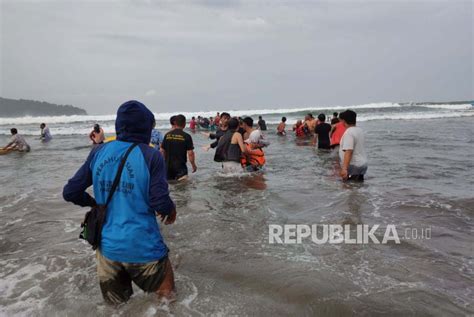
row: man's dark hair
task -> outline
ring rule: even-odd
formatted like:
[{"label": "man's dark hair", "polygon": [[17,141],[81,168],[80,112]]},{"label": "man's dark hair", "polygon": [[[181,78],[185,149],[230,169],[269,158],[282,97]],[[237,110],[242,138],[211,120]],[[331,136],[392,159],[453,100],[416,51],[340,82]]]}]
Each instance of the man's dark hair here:
[{"label": "man's dark hair", "polygon": [[286,117],[282,117],[282,122],[286,122],[287,120],[287,118]]},{"label": "man's dark hair", "polygon": [[228,123],[228,127],[230,131],[237,129],[239,126],[239,120],[236,118],[231,118]]},{"label": "man's dark hair", "polygon": [[12,135],[14,135],[18,133],[17,129],[15,128],[11,128],[10,132],[11,132]]},{"label": "man's dark hair", "polygon": [[326,117],[325,114],[322,113],[318,115],[318,120],[322,122],[325,122],[326,121]]},{"label": "man's dark hair", "polygon": [[333,115],[336,119],[338,116],[338,112],[334,112]]},{"label": "man's dark hair", "polygon": [[356,123],[356,116],[357,116],[355,112],[351,110],[347,110],[341,113],[340,112],[339,118],[343,120],[348,124],[351,125],[355,125]]},{"label": "man's dark hair", "polygon": [[226,112],[224,112],[220,115],[220,119],[221,118],[225,117],[230,118],[230,114]]},{"label": "man's dark hair", "polygon": [[40,128],[42,128],[46,127],[46,124],[45,123],[41,123],[40,126]]},{"label": "man's dark hair", "polygon": [[262,118],[262,116],[257,117],[261,120]]},{"label": "man's dark hair", "polygon": [[307,114],[310,118],[314,118],[312,114],[313,113],[309,113]]},{"label": "man's dark hair", "polygon": [[180,114],[176,116],[175,117],[175,121],[174,119],[175,125],[177,125],[179,127],[184,128],[186,124],[186,119],[184,115]]},{"label": "man's dark hair", "polygon": [[195,117],[193,115],[192,119],[195,120]]},{"label": "man's dark hair", "polygon": [[250,117],[245,117],[243,120],[244,123],[250,127],[253,127],[253,119]]},{"label": "man's dark hair", "polygon": [[170,119],[170,123],[171,125],[175,125],[176,123],[176,116],[171,116]]}]

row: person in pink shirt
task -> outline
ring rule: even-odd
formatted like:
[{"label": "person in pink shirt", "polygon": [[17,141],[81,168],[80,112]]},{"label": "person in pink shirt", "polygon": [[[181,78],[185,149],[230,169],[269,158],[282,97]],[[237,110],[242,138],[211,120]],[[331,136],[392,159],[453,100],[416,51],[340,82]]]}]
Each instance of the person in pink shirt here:
[{"label": "person in pink shirt", "polygon": [[196,122],[195,117],[192,117],[191,122],[190,120],[189,126],[191,130],[195,130],[196,128]]}]

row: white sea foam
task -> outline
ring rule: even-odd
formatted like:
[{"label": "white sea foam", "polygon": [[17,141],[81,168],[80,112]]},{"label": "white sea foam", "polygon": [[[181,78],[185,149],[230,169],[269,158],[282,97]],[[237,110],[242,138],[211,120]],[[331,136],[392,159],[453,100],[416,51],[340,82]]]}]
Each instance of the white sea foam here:
[{"label": "white sea foam", "polygon": [[[417,104],[373,103],[369,104],[349,106],[315,107],[277,109],[231,110],[227,111],[233,116],[249,116],[263,115],[268,124],[278,124],[282,115],[286,116],[288,124],[292,125],[296,120],[301,119],[306,112],[330,114],[334,111],[340,111],[348,108],[358,110],[358,121],[387,120],[410,120],[467,117],[474,116],[474,107],[469,104],[429,104],[423,105]],[[103,115],[93,116],[64,116],[42,117],[0,118],[0,134],[10,135],[9,128],[15,125],[23,135],[39,135],[39,125],[42,121],[47,123],[53,136],[58,135],[88,135],[94,123],[98,122],[107,134],[115,134],[115,115]],[[169,117],[177,113],[155,113],[158,129],[169,130]],[[216,114],[216,110],[206,112],[182,112],[188,119],[194,116],[210,117]],[[420,111],[420,107],[427,109]]]},{"label": "white sea foam", "polygon": [[427,108],[438,109],[457,110],[470,110],[474,109],[473,105],[469,104],[429,104],[425,105],[418,105],[418,106]]},{"label": "white sea foam", "polygon": [[[0,118],[0,125],[17,124],[17,125],[26,124],[40,124],[44,122],[49,124],[87,122],[91,123],[100,122],[114,121],[116,116],[114,113],[109,115],[86,115],[33,117],[29,116],[14,118]],[[263,114],[279,114],[300,112],[304,111],[337,110],[347,109],[349,106],[311,106],[307,107],[274,109],[259,109],[237,110],[226,110],[233,116],[258,115]],[[402,106],[396,103],[373,103],[367,104],[350,106],[349,108],[354,109],[389,108],[400,107]],[[211,117],[215,116],[217,112],[221,112],[224,110],[217,110],[215,111],[211,111],[179,112],[189,118],[193,116]],[[178,112],[168,113],[154,113],[156,120],[168,120],[173,115],[177,114]]]}]

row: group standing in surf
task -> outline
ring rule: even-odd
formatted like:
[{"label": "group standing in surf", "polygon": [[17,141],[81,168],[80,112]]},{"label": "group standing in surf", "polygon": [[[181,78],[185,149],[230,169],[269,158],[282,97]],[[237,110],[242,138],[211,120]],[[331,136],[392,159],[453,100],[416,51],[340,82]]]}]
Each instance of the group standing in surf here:
[{"label": "group standing in surf", "polygon": [[[133,100],[120,105],[115,122],[116,138],[106,138],[103,128],[96,124],[88,136],[94,146],[87,159],[62,190],[64,199],[77,205],[92,208],[84,220],[85,231],[82,236],[96,248],[97,272],[103,297],[108,304],[117,305],[127,301],[133,293],[132,281],[145,292],[156,293],[159,297],[173,300],[175,296],[175,283],[173,269],[168,254],[169,250],[162,237],[156,217],[160,217],[165,224],[173,224],[177,216],[176,207],[169,195],[168,181],[184,181],[188,176],[188,162],[193,173],[198,170],[192,135],[185,131],[187,120],[183,114],[170,117],[170,130],[163,135],[157,128],[153,113],[142,103]],[[260,115],[255,125],[252,117],[232,117],[227,111],[210,118],[192,117],[189,123],[190,130],[205,129],[204,135],[212,141],[204,150],[215,149],[214,160],[220,165],[223,173],[259,172],[263,170],[266,162],[264,149],[270,145],[264,134],[267,129],[266,121]],[[364,133],[356,124],[356,112],[348,110],[340,114],[334,113],[331,123],[326,123],[326,116],[320,113],[316,120],[310,112],[303,120],[298,120],[293,127],[296,139],[308,139],[321,150],[338,151],[341,163],[340,176],[345,180],[363,181],[367,166]],[[12,140],[1,150],[26,152],[31,149],[24,137],[19,134],[17,128],[11,128]],[[40,140],[48,143],[52,138],[49,128],[43,123],[40,127]],[[283,117],[276,130],[278,136],[287,136],[286,126],[287,118]],[[93,197],[86,190],[93,185]]]},{"label": "group standing in surf", "polygon": [[[204,130],[203,134],[214,142],[202,148],[206,151],[215,150],[214,161],[220,163],[223,173],[255,172],[263,170],[266,162],[264,148],[270,145],[263,133],[268,129],[265,121],[260,115],[255,125],[252,117],[233,117],[227,112],[218,113],[213,117],[192,116],[188,124],[190,131]],[[329,124],[325,113],[320,113],[316,118],[310,113],[293,125],[292,130],[298,143],[314,145],[319,149],[326,150],[338,151],[341,165],[340,174],[343,180],[351,180],[362,181],[367,168],[364,134],[360,128],[356,126],[356,113],[350,110],[339,113],[334,112]],[[184,131],[187,124],[186,118],[182,114],[170,117],[171,128],[165,135],[155,127],[157,121],[153,120],[150,145],[159,150],[165,158],[168,180],[184,180],[188,178],[188,171],[187,164],[189,160],[193,173],[197,171],[196,161],[192,136]],[[15,151],[22,152],[29,152],[31,148],[24,138],[15,127],[10,130],[12,135],[11,141],[0,150],[0,155]],[[115,139],[115,137],[106,138],[103,128],[99,124],[95,124],[89,135],[92,145],[97,146]],[[44,122],[40,126],[40,140],[44,143],[51,141],[52,136],[48,126]],[[287,136],[287,118],[283,116],[276,129],[276,135],[281,136]]]}]

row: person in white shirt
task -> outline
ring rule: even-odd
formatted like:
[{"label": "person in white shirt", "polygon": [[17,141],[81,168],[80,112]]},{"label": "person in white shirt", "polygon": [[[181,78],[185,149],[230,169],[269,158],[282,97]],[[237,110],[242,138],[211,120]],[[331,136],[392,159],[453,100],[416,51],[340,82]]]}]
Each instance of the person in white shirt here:
[{"label": "person in white shirt", "polygon": [[52,138],[51,134],[48,127],[47,127],[45,123],[42,123],[40,126],[41,131],[40,140],[45,143],[50,141]]},{"label": "person in white shirt", "polygon": [[7,152],[10,151],[30,152],[30,147],[26,141],[22,136],[18,134],[18,130],[15,128],[10,129],[12,136],[11,141],[4,147],[0,149]]},{"label": "person in white shirt", "polygon": [[365,146],[365,138],[363,130],[356,126],[356,114],[353,110],[348,110],[343,112],[339,115],[339,119],[344,123],[346,130],[340,141],[339,155],[341,163],[341,168],[340,175],[344,181],[348,180],[359,181],[364,181],[364,176],[368,168],[367,162],[368,164]]}]

